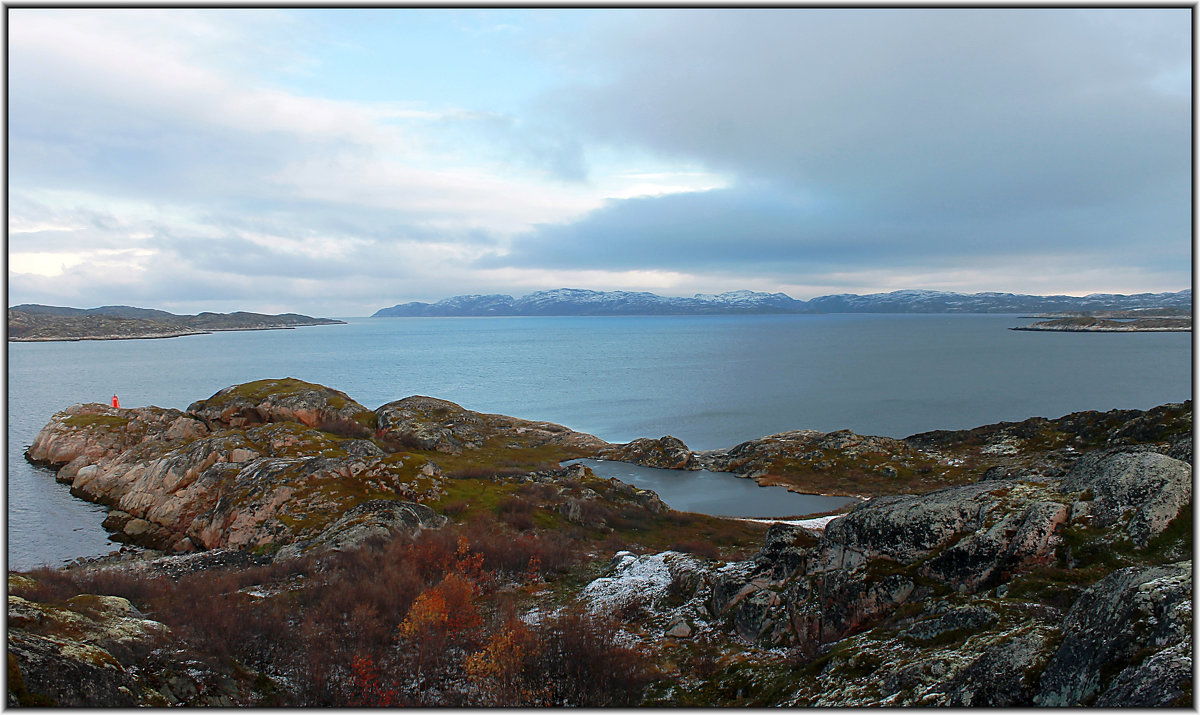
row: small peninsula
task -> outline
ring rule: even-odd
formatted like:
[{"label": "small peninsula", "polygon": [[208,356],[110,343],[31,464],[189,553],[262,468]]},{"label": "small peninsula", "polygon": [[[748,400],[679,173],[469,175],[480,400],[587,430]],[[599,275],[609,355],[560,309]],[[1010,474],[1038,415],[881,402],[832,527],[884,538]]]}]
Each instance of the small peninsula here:
[{"label": "small peninsula", "polygon": [[8,341],[14,342],[145,339],[178,337],[224,331],[287,329],[304,326],[344,324],[344,321],[289,313],[270,315],[239,311],[227,314],[204,312],[194,315],[177,315],[165,311],[127,306],[105,306],[89,309],[23,304],[8,309]]}]

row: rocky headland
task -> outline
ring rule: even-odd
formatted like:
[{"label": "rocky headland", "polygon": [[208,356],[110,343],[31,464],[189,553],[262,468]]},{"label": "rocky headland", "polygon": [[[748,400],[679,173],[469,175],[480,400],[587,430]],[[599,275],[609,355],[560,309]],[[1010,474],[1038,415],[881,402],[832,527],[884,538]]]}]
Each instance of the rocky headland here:
[{"label": "rocky headland", "polygon": [[80,309],[29,304],[12,307],[8,311],[8,341],[15,342],[141,339],[178,337],[222,331],[285,329],[306,326],[344,324],[344,321],[293,314],[267,315],[240,311],[228,314],[206,312],[195,315],[178,315],[163,311],[125,306],[106,306],[90,309]]},{"label": "rocky headland", "polygon": [[[1187,706],[1192,702],[1192,404],[1084,413],[895,439],[798,430],[699,454],[672,436],[617,445],[553,424],[474,412],[444,400],[414,395],[371,410],[330,388],[285,378],[233,386],[182,410],[75,405],[54,416],[28,449],[28,458],[53,469],[75,494],[112,507],[105,525],[151,551],[9,577],[9,703],[75,705],[186,704],[660,705]],[[672,512],[652,493],[559,462],[578,457],[616,459],[676,469],[715,468],[798,490],[872,497],[817,531],[783,521],[772,526]],[[216,606],[190,616],[179,609],[199,592]],[[580,681],[596,668],[627,680]],[[592,664],[583,672],[561,670],[576,656]],[[429,610],[434,603],[459,603],[446,617]]]}]

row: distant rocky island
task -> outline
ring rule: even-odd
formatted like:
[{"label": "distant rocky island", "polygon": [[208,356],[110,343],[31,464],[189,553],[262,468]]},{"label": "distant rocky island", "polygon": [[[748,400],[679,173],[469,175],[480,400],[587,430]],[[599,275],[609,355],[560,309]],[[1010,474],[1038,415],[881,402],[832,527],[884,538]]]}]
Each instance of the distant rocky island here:
[{"label": "distant rocky island", "polygon": [[1084,317],[1064,317],[1011,328],[1012,330],[1029,331],[1086,332],[1190,332],[1192,328],[1192,317],[1166,318],[1142,318],[1130,320],[1117,320],[1086,316]]},{"label": "distant rocky island", "polygon": [[[370,410],[338,390],[286,377],[231,386],[181,409],[76,404],[54,415],[25,454],[80,496],[111,508],[104,525],[127,541],[157,550],[8,575],[9,706],[649,706],[1193,707],[1192,403],[1092,412],[889,438],[795,430],[700,454],[670,436],[615,445],[557,424],[475,412],[443,399],[411,395]],[[763,523],[673,511],[652,492],[562,461],[583,455],[686,470],[704,466],[791,488],[873,496],[830,518]]]},{"label": "distant rocky island", "polygon": [[1033,316],[1050,319],[1025,326],[1013,327],[1012,330],[1072,332],[1190,332],[1192,328],[1192,317],[1189,309],[1167,308],[1151,308],[1050,314]]},{"label": "distant rocky island", "polygon": [[126,306],[105,306],[88,309],[27,304],[22,304],[8,309],[8,341],[13,342],[140,339],[177,337],[223,331],[283,329],[305,326],[344,324],[344,321],[293,314],[269,315],[240,311],[227,314],[204,312],[194,315],[178,315],[159,310]]},{"label": "distant rocky island", "polygon": [[378,310],[372,317],[540,316],[641,315],[800,314],[835,313],[1019,313],[1101,311],[1144,309],[1166,309],[1191,315],[1192,296],[1190,288],[1175,293],[1093,294],[1082,297],[1061,295],[1043,296],[990,292],[970,294],[924,290],[905,290],[864,295],[842,294],[821,296],[807,301],[795,299],[783,293],[770,293],[741,290],[717,294],[697,294],[692,297],[666,297],[647,292],[601,291],[563,288],[532,293],[519,298],[501,294],[455,296],[434,303],[410,302]]}]

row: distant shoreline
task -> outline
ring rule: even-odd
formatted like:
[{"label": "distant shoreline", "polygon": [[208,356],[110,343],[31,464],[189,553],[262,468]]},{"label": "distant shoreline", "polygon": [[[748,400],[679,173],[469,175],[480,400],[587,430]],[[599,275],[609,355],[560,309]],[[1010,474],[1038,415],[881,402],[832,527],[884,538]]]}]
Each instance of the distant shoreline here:
[{"label": "distant shoreline", "polygon": [[270,315],[242,312],[229,314],[203,313],[196,315],[180,315],[126,306],[110,306],[87,310],[34,305],[23,305],[8,309],[8,342],[73,342],[87,340],[113,340],[160,339],[234,331],[291,329],[297,327],[344,324],[346,321],[293,314]]},{"label": "distant shoreline", "polygon": [[1125,328],[1057,328],[1025,326],[1026,327],[1011,327],[1010,330],[1018,331],[1039,332],[1072,332],[1103,333],[1134,333],[1157,332],[1192,332],[1192,328],[1135,328],[1131,327]]},{"label": "distant shoreline", "polygon": [[8,342],[67,342],[121,340],[164,339],[201,335],[207,335],[219,332],[233,332],[279,330],[290,330],[299,327],[310,327],[334,324],[345,324],[343,320],[329,323],[315,323],[303,325],[287,325],[264,327],[227,328],[216,328],[207,330],[189,331],[133,335],[104,335],[65,337],[10,337]]}]

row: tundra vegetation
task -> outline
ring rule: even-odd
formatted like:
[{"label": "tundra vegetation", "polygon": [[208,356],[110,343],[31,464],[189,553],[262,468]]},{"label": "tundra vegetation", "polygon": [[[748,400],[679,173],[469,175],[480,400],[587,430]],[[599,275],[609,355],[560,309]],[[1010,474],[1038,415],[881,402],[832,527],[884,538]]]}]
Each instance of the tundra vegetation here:
[{"label": "tundra vegetation", "polygon": [[[767,705],[1127,706],[1192,704],[1191,675],[1191,402],[1144,411],[1093,412],[892,439],[799,431],[761,438],[721,452],[694,453],[673,437],[613,445],[555,424],[477,413],[434,397],[409,397],[369,410],[337,390],[288,378],[237,385],[181,410],[75,405],[54,416],[26,454],[82,496],[112,507],[105,525],[134,547],[111,557],[9,575],[8,702],[12,705],[496,706]],[[649,492],[562,461],[584,456],[729,471],[788,488],[873,496],[819,529],[675,512]]]}]

